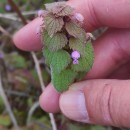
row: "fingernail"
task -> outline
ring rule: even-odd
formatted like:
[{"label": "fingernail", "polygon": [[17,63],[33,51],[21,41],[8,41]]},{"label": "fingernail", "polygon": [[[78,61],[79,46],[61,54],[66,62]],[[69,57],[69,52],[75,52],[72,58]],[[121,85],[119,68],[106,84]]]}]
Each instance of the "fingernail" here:
[{"label": "fingernail", "polygon": [[64,115],[68,117],[70,119],[81,122],[88,123],[89,123],[89,119],[87,110],[87,106],[85,104],[85,99],[84,95],[82,91],[78,91],[78,90],[76,91],[71,91],[63,93],[60,98],[60,108]]}]

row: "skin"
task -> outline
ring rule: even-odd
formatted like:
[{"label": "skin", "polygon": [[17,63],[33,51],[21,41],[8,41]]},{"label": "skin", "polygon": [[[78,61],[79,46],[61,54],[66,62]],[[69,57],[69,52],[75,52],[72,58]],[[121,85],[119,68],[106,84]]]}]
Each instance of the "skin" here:
[{"label": "skin", "polygon": [[[91,32],[100,27],[108,26],[108,30],[93,43],[95,55],[95,59],[94,64],[91,71],[87,74],[84,81],[77,83],[73,84],[69,90],[63,94],[59,94],[50,83],[40,97],[40,104],[43,109],[48,112],[57,112],[62,111],[64,115],[73,120],[88,123],[106,125],[111,125],[121,127],[130,127],[130,93],[129,95],[130,89],[130,59],[130,0],[99,0],[81,0],[71,0],[66,3],[75,8],[77,12],[81,13],[85,18],[84,25],[84,29]],[[40,36],[36,36],[36,29],[42,22],[42,18],[37,18],[24,27],[14,35],[14,42],[17,47],[23,50],[28,51],[37,51],[41,50],[42,46],[40,40]],[[80,109],[84,111],[79,111],[75,105],[79,95],[82,95],[81,105]],[[86,116],[84,120],[82,116],[81,112]],[[73,96],[76,100],[71,100]]]}]

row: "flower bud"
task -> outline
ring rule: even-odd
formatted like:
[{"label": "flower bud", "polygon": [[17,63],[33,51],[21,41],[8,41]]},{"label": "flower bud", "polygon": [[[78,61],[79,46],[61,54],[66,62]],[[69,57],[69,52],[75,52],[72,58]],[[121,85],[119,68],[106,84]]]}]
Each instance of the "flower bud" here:
[{"label": "flower bud", "polygon": [[38,16],[39,17],[44,17],[45,11],[44,10],[40,10],[37,12]]},{"label": "flower bud", "polygon": [[73,51],[71,55],[72,58],[75,59],[79,59],[80,57],[80,53],[77,51]]},{"label": "flower bud", "polygon": [[74,59],[73,62],[73,64],[79,64],[79,63],[78,59]]},{"label": "flower bud", "polygon": [[76,19],[77,20],[80,22],[83,22],[84,20],[84,19],[83,15],[79,13],[75,13],[74,16]]}]

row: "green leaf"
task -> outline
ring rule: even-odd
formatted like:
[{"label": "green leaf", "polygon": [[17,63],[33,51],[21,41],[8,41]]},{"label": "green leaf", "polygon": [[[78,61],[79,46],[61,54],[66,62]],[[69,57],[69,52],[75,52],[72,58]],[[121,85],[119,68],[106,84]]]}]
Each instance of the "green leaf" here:
[{"label": "green leaf", "polygon": [[64,70],[59,74],[55,73],[52,68],[51,72],[52,82],[57,91],[60,92],[66,91],[73,82],[77,74],[77,73],[73,71],[68,69],[69,70]]},{"label": "green leaf", "polygon": [[47,64],[49,64],[53,70],[57,73],[59,73],[68,66],[68,64],[72,63],[71,62],[71,59],[69,53],[63,50],[60,50],[56,52],[52,52],[48,50],[50,49],[44,48],[43,51],[43,53],[46,59]]},{"label": "green leaf", "polygon": [[43,35],[44,43],[47,47],[48,49],[52,51],[56,51],[62,48],[66,45],[68,41],[66,36],[64,35],[66,34],[61,33],[57,33],[52,36],[54,37],[51,37],[49,36],[47,31],[44,31],[44,37]]},{"label": "green leaf", "polygon": [[44,47],[43,52],[44,58],[45,56],[45,61],[48,66],[50,66],[53,56],[54,53],[50,51],[47,47]]},{"label": "green leaf", "polygon": [[78,72],[78,74],[76,78],[76,81],[80,81],[81,80],[86,76],[86,72]]},{"label": "green leaf", "polygon": [[86,43],[86,32],[80,27],[81,26],[76,23],[72,21],[70,21],[66,23],[65,27],[67,31],[70,35],[75,37],[76,38],[80,39],[83,43]]},{"label": "green leaf", "polygon": [[62,50],[58,51],[53,54],[53,58],[51,62],[51,66],[56,73],[59,73],[68,66],[68,64],[72,63],[71,62],[71,58],[68,52],[64,51],[65,50]]},{"label": "green leaf", "polygon": [[60,32],[64,24],[63,19],[62,17],[56,17],[51,14],[47,14],[49,15],[46,15],[44,19],[45,27],[47,31],[51,38],[55,33],[57,33],[59,30]]},{"label": "green leaf", "polygon": [[82,56],[85,56],[86,53],[84,52],[86,51],[85,46],[86,46],[80,39],[74,38],[70,38],[69,41],[69,47],[74,50],[76,50],[80,52]]},{"label": "green leaf", "polygon": [[72,65],[72,69],[77,72],[82,72],[83,71],[88,72],[91,68],[93,64],[94,59],[94,55],[93,48],[91,42],[88,42],[86,45],[86,49],[85,47],[86,51],[85,57],[80,56],[82,57],[79,59],[79,64],[74,64]]},{"label": "green leaf", "polygon": [[71,14],[72,14],[72,13],[74,9],[71,7],[65,4],[67,3],[64,2],[53,2],[55,3],[45,4],[45,8],[49,11],[58,16],[67,16]]}]

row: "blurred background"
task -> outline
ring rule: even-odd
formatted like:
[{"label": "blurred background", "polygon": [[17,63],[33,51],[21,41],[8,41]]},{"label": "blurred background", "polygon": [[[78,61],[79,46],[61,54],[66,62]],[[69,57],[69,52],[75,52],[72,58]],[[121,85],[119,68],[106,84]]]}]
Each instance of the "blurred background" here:
[{"label": "blurred background", "polygon": [[[4,0],[0,0],[0,130],[124,130],[123,128],[105,127],[102,126],[86,125],[71,121],[63,116],[62,114],[49,114],[43,111],[39,106],[38,99],[42,91],[41,88],[47,85],[50,81],[50,73],[47,67],[44,63],[44,59],[41,52],[25,52],[20,50],[14,46],[12,39],[12,35],[24,25],[20,18],[17,14],[17,12],[8,1]],[[42,8],[44,8],[44,4],[47,3],[57,1],[55,0],[13,0],[26,20],[30,21],[36,17],[37,17],[37,11]],[[43,81],[39,80],[38,70],[40,71],[43,78],[42,79]],[[100,30],[97,32],[100,33]]]}]

